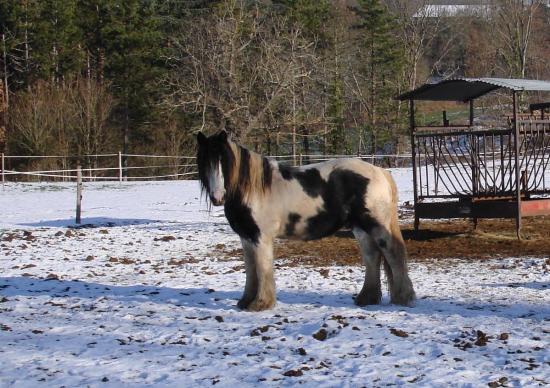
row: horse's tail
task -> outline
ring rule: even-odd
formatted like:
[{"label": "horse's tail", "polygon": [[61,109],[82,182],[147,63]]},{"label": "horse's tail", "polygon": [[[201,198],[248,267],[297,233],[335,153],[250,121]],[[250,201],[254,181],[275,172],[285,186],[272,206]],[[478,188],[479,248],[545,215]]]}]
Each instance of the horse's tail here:
[{"label": "horse's tail", "polygon": [[390,228],[390,232],[396,245],[397,253],[399,256],[403,257],[406,262],[407,259],[407,254],[404,242],[399,224],[398,213],[398,189],[396,184],[393,178],[389,172],[385,171],[387,179],[391,189],[391,203]]},{"label": "horse's tail", "polygon": [[388,171],[384,170],[385,175],[388,182],[390,186],[391,192],[391,216],[390,231],[392,235],[401,237],[401,232],[399,227],[398,212],[398,189],[396,184],[392,176]]}]

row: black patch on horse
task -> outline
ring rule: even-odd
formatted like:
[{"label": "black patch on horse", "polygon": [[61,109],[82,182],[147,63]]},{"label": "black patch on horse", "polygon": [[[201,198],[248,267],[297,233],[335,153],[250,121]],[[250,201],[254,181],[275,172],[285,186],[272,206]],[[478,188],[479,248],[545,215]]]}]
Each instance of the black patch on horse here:
[{"label": "black patch on horse", "polygon": [[267,158],[263,157],[262,160],[262,165],[263,169],[262,174],[262,184],[264,189],[267,188],[271,187],[272,179],[272,168]]},{"label": "black patch on horse", "polygon": [[315,168],[305,169],[307,170],[301,170],[297,168],[286,166],[279,165],[279,171],[285,180],[290,180],[295,179],[299,182],[303,189],[310,197],[315,198],[319,196],[323,190],[326,183],[320,174],[319,170]]},{"label": "black patch on horse", "polygon": [[260,235],[260,230],[253,217],[251,209],[242,202],[242,198],[238,195],[234,195],[226,200],[224,211],[229,223],[231,227],[239,236],[248,240],[256,244],[258,243]]},{"label": "black patch on horse", "polygon": [[285,227],[285,232],[287,236],[293,236],[295,231],[296,224],[301,220],[301,215],[300,215],[296,213],[289,213],[288,217],[288,221]]},{"label": "black patch on horse", "polygon": [[293,177],[292,171],[292,167],[279,164],[278,167],[280,173],[282,177],[286,180],[291,180]]},{"label": "black patch on horse", "polygon": [[345,226],[352,227],[359,227],[368,232],[377,224],[376,220],[369,214],[369,210],[365,206],[364,199],[369,181],[369,179],[352,171],[348,170],[337,169],[330,173],[328,181],[323,186],[320,194],[324,202],[323,208],[314,216],[307,219],[307,239],[318,239],[330,235]]},{"label": "black patch on horse", "polygon": [[[221,154],[220,158],[222,163],[222,171],[225,177],[231,177],[231,172],[235,167],[235,156],[230,146],[227,142],[224,142],[221,150]],[[226,178],[225,183],[227,189],[228,181]]]},{"label": "black patch on horse", "polygon": [[246,188],[250,181],[250,153],[247,149],[240,147],[240,156],[239,179],[239,184],[242,188]]},{"label": "black patch on horse", "polygon": [[311,168],[304,171],[294,171],[293,175],[298,181],[306,193],[311,197],[315,198],[322,194],[326,185],[326,183],[321,176],[319,170],[315,168]]}]

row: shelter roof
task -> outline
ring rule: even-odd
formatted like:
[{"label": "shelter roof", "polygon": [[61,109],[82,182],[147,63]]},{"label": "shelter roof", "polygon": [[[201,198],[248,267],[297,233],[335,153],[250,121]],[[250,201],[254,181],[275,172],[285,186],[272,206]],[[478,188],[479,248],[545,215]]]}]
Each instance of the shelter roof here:
[{"label": "shelter roof", "polygon": [[475,99],[495,90],[502,88],[514,91],[539,91],[550,92],[550,81],[519,79],[489,78],[454,78],[432,83],[425,84],[415,89],[405,93],[397,97],[398,100],[416,100],[439,101],[467,101]]},{"label": "shelter roof", "polygon": [[530,106],[529,107],[531,112],[538,110],[543,110],[549,108],[550,108],[550,102],[544,102],[542,103],[538,103],[530,104]]}]

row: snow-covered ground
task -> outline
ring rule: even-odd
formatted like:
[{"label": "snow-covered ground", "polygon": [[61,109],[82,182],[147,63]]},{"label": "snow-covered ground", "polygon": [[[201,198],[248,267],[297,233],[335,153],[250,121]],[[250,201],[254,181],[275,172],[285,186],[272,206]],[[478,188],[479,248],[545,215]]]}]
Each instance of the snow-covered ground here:
[{"label": "snow-covered ground", "polygon": [[[402,385],[412,383],[423,386],[544,386],[550,384],[550,256],[535,259],[518,257],[475,262],[453,259],[410,263],[410,271],[419,299],[413,309],[390,305],[386,295],[381,306],[355,307],[352,297],[362,286],[363,272],[361,266],[335,266],[320,268],[290,267],[279,261],[277,270],[278,304],[274,310],[260,313],[241,312],[235,306],[245,281],[241,258],[228,258],[218,253],[222,243],[226,251],[239,245],[219,208],[207,213],[205,203],[200,203],[197,182],[86,183],[83,201],[83,228],[73,228],[75,192],[72,184],[7,184],[0,195],[0,386],[186,386],[280,386],[301,385],[319,387]],[[394,170],[403,201],[412,199],[409,170]]]}]

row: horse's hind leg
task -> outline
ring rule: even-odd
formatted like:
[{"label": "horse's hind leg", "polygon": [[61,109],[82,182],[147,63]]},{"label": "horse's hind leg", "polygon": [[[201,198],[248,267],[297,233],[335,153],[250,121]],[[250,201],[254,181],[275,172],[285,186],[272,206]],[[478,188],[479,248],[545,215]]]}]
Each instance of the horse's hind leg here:
[{"label": "horse's hind leg", "polygon": [[[241,301],[247,302],[244,308],[250,311],[259,311],[269,309],[275,305],[276,301],[275,285],[273,269],[273,242],[261,240],[256,244],[243,240],[243,247],[245,252],[245,256],[253,260],[254,272],[251,265],[247,267],[247,284],[245,287],[245,292]],[[249,290],[246,289],[249,285]]]},{"label": "horse's hind leg", "polygon": [[358,228],[354,228],[353,232],[360,246],[362,258],[366,270],[364,283],[362,289],[355,299],[355,303],[360,306],[379,304],[381,299],[380,265],[381,261],[380,251],[374,240],[364,231]]},{"label": "horse's hind leg", "polygon": [[415,300],[415,294],[412,283],[408,274],[406,248],[396,219],[392,221],[391,225],[387,228],[383,226],[377,226],[372,229],[371,235],[382,253],[389,266],[385,268],[388,276],[388,280],[391,298],[391,303],[403,305],[409,305]]},{"label": "horse's hind leg", "polygon": [[250,304],[255,298],[257,293],[258,287],[258,279],[256,271],[256,256],[255,247],[251,244],[244,240],[242,240],[242,244],[243,248],[245,265],[246,275],[246,281],[243,295],[242,296],[237,305],[241,309],[247,309]]}]

